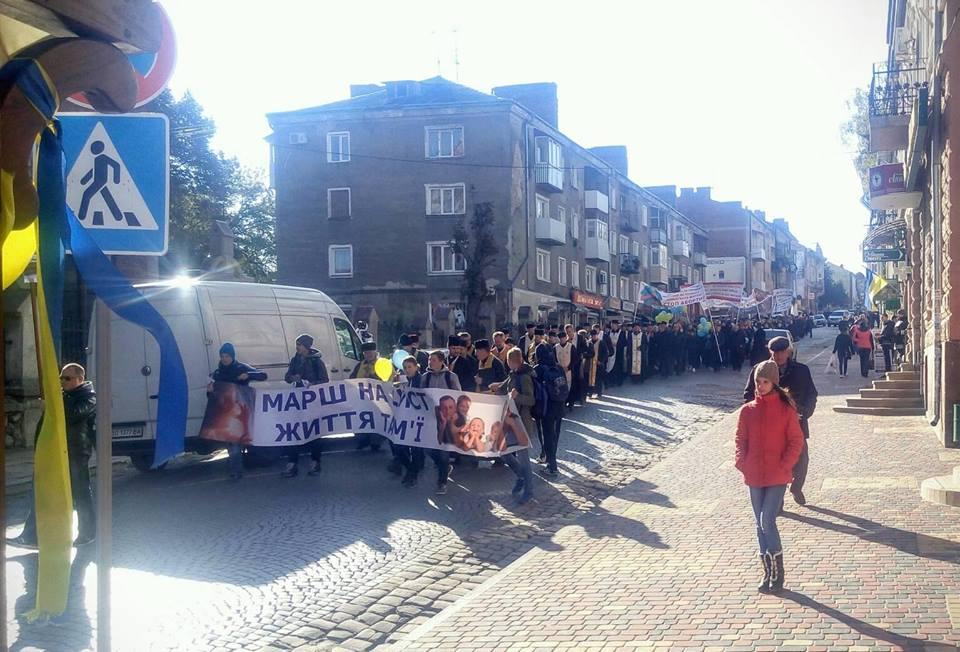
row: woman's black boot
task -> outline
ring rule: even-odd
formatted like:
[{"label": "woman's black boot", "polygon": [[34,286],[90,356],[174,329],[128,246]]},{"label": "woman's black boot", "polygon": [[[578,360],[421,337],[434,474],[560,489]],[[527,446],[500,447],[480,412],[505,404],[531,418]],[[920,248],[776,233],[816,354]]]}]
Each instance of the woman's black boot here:
[{"label": "woman's black boot", "polygon": [[763,570],[763,574],[761,582],[758,587],[758,591],[761,593],[770,593],[770,580],[772,572],[772,557],[766,553],[760,553],[759,557],[762,563]]},{"label": "woman's black boot", "polygon": [[770,583],[770,590],[774,593],[778,593],[783,589],[784,583],[784,567],[782,550],[775,553],[771,553],[773,563],[772,564]]}]

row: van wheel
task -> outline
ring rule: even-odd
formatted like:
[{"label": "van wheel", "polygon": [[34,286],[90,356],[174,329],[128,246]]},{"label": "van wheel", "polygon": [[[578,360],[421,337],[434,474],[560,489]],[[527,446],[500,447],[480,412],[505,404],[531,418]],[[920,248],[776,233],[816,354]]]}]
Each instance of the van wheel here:
[{"label": "van wheel", "polygon": [[151,473],[161,471],[166,467],[167,463],[165,462],[155,469],[152,468],[153,458],[153,454],[141,453],[142,454],[130,455],[130,461],[136,470],[142,473]]}]

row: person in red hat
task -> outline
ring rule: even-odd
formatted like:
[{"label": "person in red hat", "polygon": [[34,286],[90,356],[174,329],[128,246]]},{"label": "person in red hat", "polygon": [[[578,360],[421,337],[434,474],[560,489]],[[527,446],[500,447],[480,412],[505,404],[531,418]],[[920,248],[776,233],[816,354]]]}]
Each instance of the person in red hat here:
[{"label": "person in red hat", "polygon": [[787,485],[792,480],[793,468],[804,446],[804,438],[796,405],[788,392],[779,385],[781,375],[777,364],[773,359],[757,364],[754,371],[755,398],[742,407],[736,433],[735,467],[742,473],[749,490],[756,523],[758,540],[763,569],[763,578],[758,590],[762,592],[778,592],[783,589],[784,571],[782,544],[776,521],[782,505]]}]

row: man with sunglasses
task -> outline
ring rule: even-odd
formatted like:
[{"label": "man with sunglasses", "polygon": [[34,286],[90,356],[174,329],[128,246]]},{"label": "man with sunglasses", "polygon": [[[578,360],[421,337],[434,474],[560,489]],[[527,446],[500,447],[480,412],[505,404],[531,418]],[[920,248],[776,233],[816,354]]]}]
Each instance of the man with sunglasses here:
[{"label": "man with sunglasses", "polygon": [[[89,462],[95,439],[96,395],[92,383],[85,380],[85,370],[80,364],[70,363],[63,367],[60,376],[66,422],[66,433],[70,478],[74,504],[78,518],[78,536],[73,544],[79,547],[95,541],[96,518],[90,481]],[[20,547],[37,548],[35,513],[31,508],[21,535],[13,539],[8,539],[8,543]]]}]

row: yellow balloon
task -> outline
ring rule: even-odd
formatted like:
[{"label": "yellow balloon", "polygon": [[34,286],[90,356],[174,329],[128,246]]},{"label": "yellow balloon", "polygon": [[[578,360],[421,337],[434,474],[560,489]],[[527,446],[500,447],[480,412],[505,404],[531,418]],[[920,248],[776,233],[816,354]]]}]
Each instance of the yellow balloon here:
[{"label": "yellow balloon", "polygon": [[389,381],[393,374],[393,367],[391,362],[386,358],[378,358],[374,365],[374,371],[378,378],[383,381]]}]

